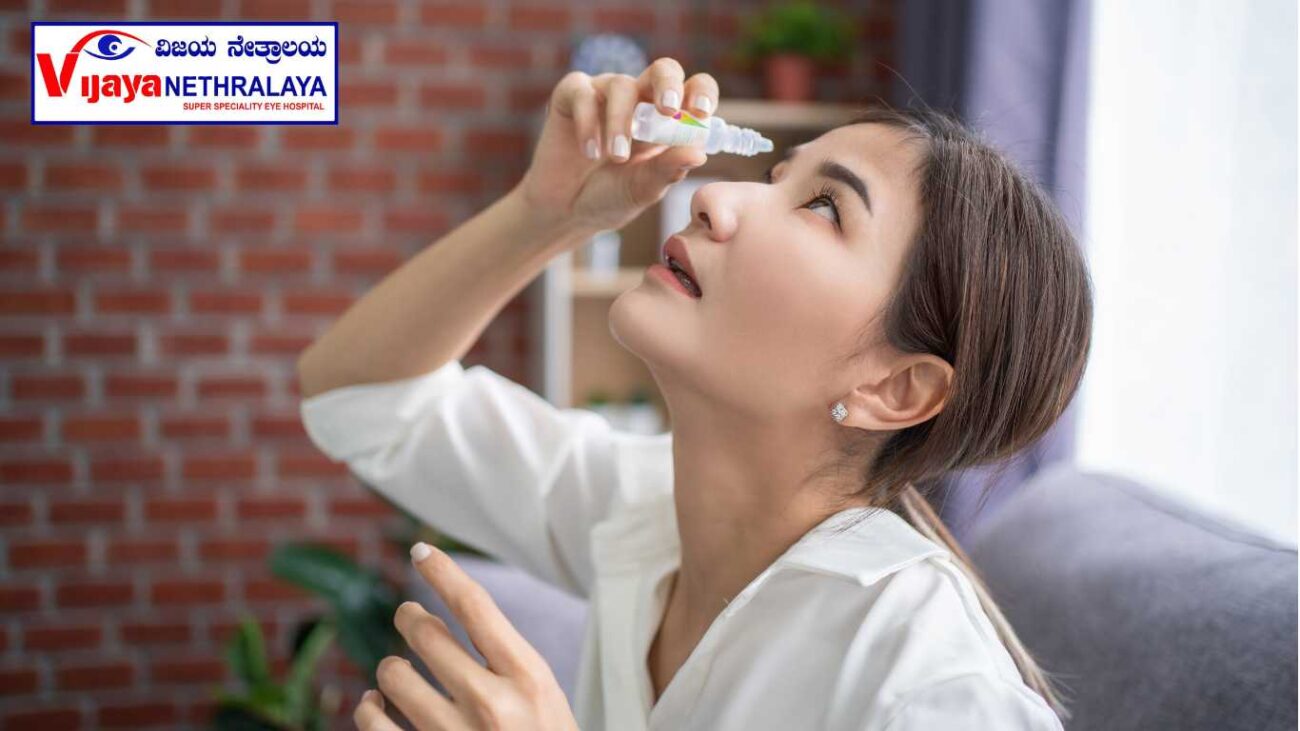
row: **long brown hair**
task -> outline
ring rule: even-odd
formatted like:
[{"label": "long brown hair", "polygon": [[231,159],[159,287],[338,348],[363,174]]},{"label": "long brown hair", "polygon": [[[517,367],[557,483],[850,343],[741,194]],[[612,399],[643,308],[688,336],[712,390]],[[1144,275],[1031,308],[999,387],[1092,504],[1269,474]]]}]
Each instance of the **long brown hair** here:
[{"label": "long brown hair", "polygon": [[903,352],[934,354],[953,366],[954,376],[944,409],[930,420],[890,433],[879,442],[854,429],[836,429],[840,443],[835,463],[855,465],[861,472],[860,488],[846,499],[868,498],[870,504],[894,510],[930,539],[947,547],[965,574],[1027,685],[1040,694],[1062,719],[1070,716],[1053,682],[1023,646],[967,556],[924,496],[950,471],[977,465],[996,465],[995,477],[1049,430],[1070,403],[1083,376],[1091,342],[1092,286],[1085,259],[1069,226],[1047,193],[1009,160],[953,117],[928,109],[899,109],[869,108],[847,123],[879,123],[903,131],[924,149],[918,171],[923,218],[899,283],[879,318],[864,326],[858,349],[844,358],[847,363],[882,341]]}]

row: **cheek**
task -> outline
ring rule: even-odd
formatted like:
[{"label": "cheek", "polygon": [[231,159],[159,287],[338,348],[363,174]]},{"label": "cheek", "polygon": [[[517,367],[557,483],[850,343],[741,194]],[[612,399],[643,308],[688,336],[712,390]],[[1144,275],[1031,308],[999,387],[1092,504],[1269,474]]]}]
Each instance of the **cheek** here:
[{"label": "cheek", "polygon": [[[725,344],[723,352],[743,353],[746,361],[764,364],[765,369],[776,369],[788,378],[808,379],[810,367],[842,351],[847,338],[851,337],[870,313],[870,284],[854,267],[861,265],[845,257],[804,255],[783,253],[737,262],[728,271],[728,288],[709,336]],[[779,385],[785,388],[798,388],[793,382]]]}]

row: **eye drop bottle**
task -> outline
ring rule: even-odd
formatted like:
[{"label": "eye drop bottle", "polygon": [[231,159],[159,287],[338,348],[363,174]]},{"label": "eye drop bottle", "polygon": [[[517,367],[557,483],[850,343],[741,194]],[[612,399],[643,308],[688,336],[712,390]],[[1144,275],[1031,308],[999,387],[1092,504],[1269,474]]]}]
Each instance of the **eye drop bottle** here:
[{"label": "eye drop bottle", "polygon": [[684,110],[680,110],[670,116],[662,115],[653,103],[641,102],[635,106],[632,122],[632,138],[643,142],[673,146],[691,145],[699,147],[707,154],[714,154],[719,152],[750,156],[773,150],[773,142],[751,129],[728,124],[722,118],[714,116],[705,121],[699,120]]}]

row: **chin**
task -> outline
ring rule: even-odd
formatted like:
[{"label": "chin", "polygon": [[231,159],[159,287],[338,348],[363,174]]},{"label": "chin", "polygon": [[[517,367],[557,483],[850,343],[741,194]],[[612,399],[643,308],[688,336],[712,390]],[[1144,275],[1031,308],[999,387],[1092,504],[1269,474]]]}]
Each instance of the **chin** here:
[{"label": "chin", "polygon": [[670,302],[665,301],[667,293],[646,290],[654,287],[654,283],[644,283],[622,293],[614,299],[608,311],[608,322],[611,335],[623,348],[640,358],[652,370],[687,361],[698,351],[691,345],[694,341],[689,323],[682,322],[686,313],[682,308],[674,312]]}]

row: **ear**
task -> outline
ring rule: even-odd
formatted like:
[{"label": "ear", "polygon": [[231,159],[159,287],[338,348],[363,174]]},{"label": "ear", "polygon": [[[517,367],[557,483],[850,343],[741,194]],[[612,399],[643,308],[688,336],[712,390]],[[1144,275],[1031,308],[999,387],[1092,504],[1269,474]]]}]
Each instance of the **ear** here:
[{"label": "ear", "polygon": [[901,429],[926,421],[940,412],[948,399],[953,378],[953,370],[950,364],[936,356],[925,354],[910,354],[897,361],[885,375],[863,383],[852,391],[843,401],[848,413],[842,424],[874,431],[889,431]]}]

